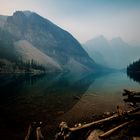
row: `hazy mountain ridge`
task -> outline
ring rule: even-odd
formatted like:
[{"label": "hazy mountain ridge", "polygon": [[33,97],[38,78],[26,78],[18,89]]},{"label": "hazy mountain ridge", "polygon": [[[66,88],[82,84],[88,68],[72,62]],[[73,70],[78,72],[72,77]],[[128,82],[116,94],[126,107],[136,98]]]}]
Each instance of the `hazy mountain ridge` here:
[{"label": "hazy mountain ridge", "polygon": [[[27,55],[26,53],[28,52],[28,56],[31,55],[31,50],[40,55],[42,55],[41,58],[45,59],[44,54],[47,58],[51,59],[53,63],[51,65],[49,62],[49,65],[53,66],[54,70],[55,69],[70,71],[72,70],[72,65],[71,65],[71,69],[68,64],[70,63],[71,64],[71,60],[73,60],[79,64],[78,68],[80,71],[79,66],[81,66],[81,70],[86,68],[86,70],[92,71],[96,70],[99,66],[89,57],[86,51],[82,48],[80,44],[71,34],[54,24],[50,21],[33,12],[27,11],[16,11],[12,16],[8,16],[5,21],[3,26],[1,28],[14,37],[13,39],[13,43],[15,46],[15,50],[17,57],[23,56],[21,57],[23,58]],[[24,39],[24,43],[14,43],[23,41]],[[26,59],[29,58],[30,60],[30,57],[26,57]],[[38,58],[38,63],[40,62]],[[25,48],[25,44],[27,45]],[[23,51],[21,54],[21,50]],[[22,53],[24,52],[25,54]]]},{"label": "hazy mountain ridge", "polygon": [[134,45],[133,46],[129,44],[124,41],[119,37],[111,39],[112,40],[107,40],[104,36],[101,36],[94,38],[88,41],[84,44],[83,45],[84,48],[88,53],[95,61],[96,62],[102,65],[104,65],[112,68],[119,69],[126,68],[130,63],[139,58],[140,50],[140,45],[139,47]]}]

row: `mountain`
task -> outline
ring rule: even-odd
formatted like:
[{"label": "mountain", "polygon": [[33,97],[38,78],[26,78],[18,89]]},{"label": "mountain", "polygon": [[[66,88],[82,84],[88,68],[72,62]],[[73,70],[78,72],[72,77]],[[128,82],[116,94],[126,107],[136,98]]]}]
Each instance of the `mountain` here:
[{"label": "mountain", "polygon": [[7,19],[7,16],[0,15],[0,27],[3,27]]},{"label": "mountain", "polygon": [[140,45],[139,47],[134,45],[131,45],[122,40],[120,37],[114,38],[110,40],[108,40],[103,36],[99,36],[97,37],[92,39],[88,41],[84,44],[83,45],[84,49],[88,52],[89,56],[93,58],[95,61],[96,62],[102,65],[107,66],[111,68],[120,69],[126,68],[131,62],[137,59],[138,59],[140,52]]},{"label": "mountain", "polygon": [[16,55],[17,53],[19,57],[20,56],[24,62],[27,62],[29,60],[35,60],[33,61],[37,62],[45,67],[49,69],[55,68],[61,70],[61,66],[57,63],[50,57],[46,55],[37,49],[33,46],[28,41],[24,40],[22,40],[15,42],[15,43]]},{"label": "mountain", "polygon": [[28,61],[34,60],[38,63],[46,66],[50,69],[54,68],[55,69],[65,71],[75,71],[79,70],[84,71],[94,71],[100,68],[99,67],[92,59],[91,59],[87,53],[82,47],[81,45],[71,34],[54,24],[50,21],[33,12],[27,11],[16,11],[12,16],[0,17],[1,28],[0,29],[12,36],[12,41],[13,49],[16,55],[17,59],[22,58],[24,62],[25,60]]},{"label": "mountain", "polygon": [[113,57],[112,53],[112,49],[110,45],[110,43],[105,37],[101,35],[102,36],[99,36],[88,41],[84,44],[83,45],[84,49],[88,52],[89,56],[95,60],[95,62],[99,63],[100,64],[105,66],[110,67],[111,60],[110,57]]},{"label": "mountain", "polygon": [[129,40],[129,44],[132,46],[136,46],[134,47],[138,46],[136,47],[140,46],[140,41],[135,40],[131,40],[130,42]]},{"label": "mountain", "polygon": [[110,40],[110,44],[115,48],[121,47],[119,48],[125,47],[123,48],[130,46],[119,37],[115,37],[117,38],[114,38]]}]

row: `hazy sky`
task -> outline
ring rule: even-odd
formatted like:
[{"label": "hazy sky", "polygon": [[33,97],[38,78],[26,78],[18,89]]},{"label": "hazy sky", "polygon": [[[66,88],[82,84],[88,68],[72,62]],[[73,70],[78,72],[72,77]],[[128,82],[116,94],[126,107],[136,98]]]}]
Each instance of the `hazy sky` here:
[{"label": "hazy sky", "polygon": [[68,31],[82,43],[88,40],[101,34],[105,36],[109,39],[113,37],[117,37],[119,36],[123,38],[124,40],[128,41],[132,40],[136,40],[140,42],[140,0],[0,0],[0,14],[3,15],[12,15],[13,12],[17,10],[29,10],[37,12],[37,13],[46,18],[50,20],[64,29]]}]

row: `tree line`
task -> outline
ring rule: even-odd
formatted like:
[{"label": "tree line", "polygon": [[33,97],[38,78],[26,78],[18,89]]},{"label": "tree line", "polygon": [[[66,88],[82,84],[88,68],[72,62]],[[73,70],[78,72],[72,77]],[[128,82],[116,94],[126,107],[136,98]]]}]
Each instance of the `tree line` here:
[{"label": "tree line", "polygon": [[140,58],[139,60],[134,62],[127,67],[127,75],[132,79],[135,81],[140,82]]},{"label": "tree line", "polygon": [[18,60],[18,59],[14,61],[11,61],[7,59],[7,60],[0,59],[0,72],[28,72],[26,73],[31,72],[33,72],[35,70],[39,70],[43,72],[46,72],[46,67],[41,64],[40,64],[32,59],[33,60],[29,60],[25,62],[21,60]]},{"label": "tree line", "polygon": [[134,62],[127,67],[127,71],[130,72],[140,72],[140,58],[139,60]]},{"label": "tree line", "polygon": [[36,61],[32,59],[30,60],[29,60],[25,62],[21,60],[17,60],[16,63],[16,65],[20,68],[18,69],[23,69],[27,72],[29,72],[33,69],[37,70],[46,71],[46,68],[41,64],[40,64]]}]

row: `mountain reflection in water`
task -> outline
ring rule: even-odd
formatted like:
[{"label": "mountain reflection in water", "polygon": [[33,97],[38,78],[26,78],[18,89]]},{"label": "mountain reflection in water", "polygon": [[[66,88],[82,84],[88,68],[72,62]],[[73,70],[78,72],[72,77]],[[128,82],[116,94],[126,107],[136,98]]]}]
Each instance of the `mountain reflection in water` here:
[{"label": "mountain reflection in water", "polygon": [[140,83],[140,72],[138,71],[139,72],[135,72],[127,71],[127,75],[132,79],[135,81]]},{"label": "mountain reflection in water", "polygon": [[1,111],[0,122],[1,138],[6,139],[12,139],[16,140],[24,138],[27,130],[28,125],[33,121],[42,121],[47,123],[45,133],[47,133],[48,137],[51,137],[55,135],[58,124],[62,121],[66,121],[70,124],[82,120],[86,121],[87,118],[92,118],[93,115],[97,113],[101,113],[105,111],[114,111],[117,104],[124,104],[122,96],[122,92],[123,88],[126,88],[140,90],[139,84],[129,79],[125,73],[98,74],[85,74],[73,75],[65,73],[54,73],[56,74],[38,75],[40,76],[30,75],[20,75],[22,74],[14,75],[8,74],[4,75],[0,75],[0,91],[1,89],[0,97],[0,107]]},{"label": "mountain reflection in water", "polygon": [[[27,75],[16,74],[18,75],[12,74],[14,75],[10,74],[0,75],[0,88],[1,92],[0,105],[1,112],[0,121],[1,126],[0,130],[4,130],[3,134],[5,134],[8,130],[9,128],[10,133],[15,133],[15,129],[19,130],[19,128],[24,128],[28,126],[30,122],[40,120],[49,122],[49,124],[54,125],[56,122],[56,118],[63,114],[73,107],[76,103],[78,101],[74,98],[77,97],[75,96],[80,97],[85,93],[89,86],[93,83],[96,76],[83,75],[81,76],[71,75],[64,73],[54,73],[56,74],[51,74],[36,76]],[[21,135],[22,136],[22,132],[17,132],[20,133],[18,137],[19,140]]]}]

